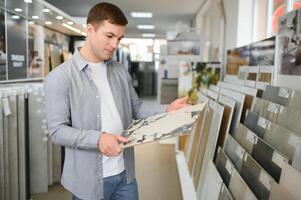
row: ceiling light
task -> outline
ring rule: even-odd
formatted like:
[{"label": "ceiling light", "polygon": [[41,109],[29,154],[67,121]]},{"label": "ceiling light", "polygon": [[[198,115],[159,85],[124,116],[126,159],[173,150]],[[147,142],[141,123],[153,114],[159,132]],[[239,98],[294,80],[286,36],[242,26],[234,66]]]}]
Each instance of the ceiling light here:
[{"label": "ceiling light", "polygon": [[154,15],[150,12],[131,12],[131,16],[134,18],[152,18],[153,16]]},{"label": "ceiling light", "polygon": [[152,38],[156,36],[154,33],[144,33],[143,32],[142,37],[151,37]]},{"label": "ceiling light", "polygon": [[14,10],[17,12],[21,12],[24,11],[20,8],[15,8]]},{"label": "ceiling light", "polygon": [[32,16],[33,19],[39,19],[39,16],[33,15],[35,16]]},{"label": "ceiling light", "polygon": [[47,8],[44,8],[43,11],[45,13],[49,13],[51,11]]},{"label": "ceiling light", "polygon": [[50,21],[46,21],[45,24],[47,25],[51,25],[53,23]]},{"label": "ceiling light", "polygon": [[32,0],[24,0],[25,3],[32,3]]},{"label": "ceiling light", "polygon": [[64,18],[61,16],[57,16],[56,19],[58,20],[62,20]]},{"label": "ceiling light", "polygon": [[75,24],[71,21],[68,21],[67,23],[68,25],[72,25]]},{"label": "ceiling light", "polygon": [[35,24],[34,21],[28,21],[29,26],[30,25],[34,25]]},{"label": "ceiling light", "polygon": [[12,19],[20,19],[20,16],[16,15],[14,15],[13,14]]},{"label": "ceiling light", "polygon": [[137,28],[140,29],[146,29],[151,30],[149,29],[153,29],[156,27],[153,25],[137,25]]},{"label": "ceiling light", "polygon": [[77,33],[81,33],[81,31],[80,30],[69,25],[65,23],[62,24],[62,25],[70,30],[71,30]]}]

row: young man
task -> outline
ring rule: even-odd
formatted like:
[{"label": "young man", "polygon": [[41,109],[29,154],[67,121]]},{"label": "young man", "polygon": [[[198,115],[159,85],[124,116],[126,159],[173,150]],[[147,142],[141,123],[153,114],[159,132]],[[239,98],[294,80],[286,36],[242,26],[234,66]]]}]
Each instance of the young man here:
[{"label": "young man", "polygon": [[175,110],[187,106],[186,97],[175,101],[167,107],[160,106],[147,108],[138,97],[131,84],[131,79],[125,68],[119,63],[111,60],[112,56],[124,34],[127,19],[119,8],[106,2],[95,5],[90,11],[87,20],[87,37],[83,47],[76,50],[72,58],[53,70],[45,79],[45,92],[46,98],[47,120],[50,137],[55,144],[65,146],[65,159],[63,173],[61,182],[66,189],[72,192],[74,199],[82,199],[97,200],[101,199],[128,200],[138,200],[138,191],[135,176],[134,149],[130,148],[122,150],[120,144],[129,140],[121,136],[123,130],[129,126],[133,119],[145,117],[162,112]]}]

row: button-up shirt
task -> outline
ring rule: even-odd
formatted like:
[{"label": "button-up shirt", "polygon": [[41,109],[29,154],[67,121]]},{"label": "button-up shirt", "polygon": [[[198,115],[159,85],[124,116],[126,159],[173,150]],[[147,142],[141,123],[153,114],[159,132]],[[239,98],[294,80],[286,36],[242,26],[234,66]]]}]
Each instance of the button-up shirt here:
[{"label": "button-up shirt", "polygon": [[[99,98],[101,98],[96,86],[92,79],[91,70],[88,66],[87,62],[76,49],[72,58],[59,66],[49,73],[45,79],[45,99],[47,115],[47,123],[51,139],[55,144],[65,146],[65,159],[61,181],[63,186],[79,198],[84,199],[98,200],[103,198],[103,180],[102,155],[99,151],[97,145],[98,140],[101,134],[101,108]],[[138,97],[131,83],[131,78],[123,65],[114,61],[107,61],[107,78],[121,119],[124,130],[131,124],[133,119],[142,118],[165,111],[165,106],[150,107],[144,104]],[[124,164],[128,183],[135,179],[134,148],[128,148],[123,151],[124,157]]]}]

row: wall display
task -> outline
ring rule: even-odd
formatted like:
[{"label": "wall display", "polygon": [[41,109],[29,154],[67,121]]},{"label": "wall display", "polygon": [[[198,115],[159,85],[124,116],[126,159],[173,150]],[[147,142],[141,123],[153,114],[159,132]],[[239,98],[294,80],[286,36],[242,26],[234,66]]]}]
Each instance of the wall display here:
[{"label": "wall display", "polygon": [[233,199],[225,184],[222,184],[221,190],[219,196],[218,200],[233,200]]},{"label": "wall display", "polygon": [[285,75],[301,75],[301,49],[300,30],[300,10],[295,10],[284,15],[279,18],[278,30],[279,44],[279,63],[280,68],[279,73]]},{"label": "wall display", "polygon": [[3,10],[1,8],[0,10],[0,80],[6,80],[7,77],[6,76],[7,57],[6,46],[6,37],[5,30],[6,32],[5,21],[5,14]]},{"label": "wall display", "polygon": [[197,193],[197,197],[200,199],[207,199],[214,200],[218,200],[219,196],[223,181],[218,172],[211,159],[210,161],[206,163],[206,171],[203,182],[204,182],[204,184]]},{"label": "wall display", "polygon": [[301,110],[301,104],[300,106],[301,96],[301,91],[295,90],[288,88],[279,87],[273,86],[268,85],[263,93],[263,94],[262,98],[284,106],[294,108],[300,110]]},{"label": "wall display", "polygon": [[248,110],[246,114],[246,116],[244,120],[244,124],[247,128],[251,130],[261,138],[263,138],[266,131],[267,126],[270,121],[249,110]]},{"label": "wall display", "polygon": [[230,182],[229,187],[228,187],[230,192],[235,200],[257,200],[256,196],[254,194],[246,183],[240,175],[238,171],[237,170],[233,170],[233,171]]},{"label": "wall display", "polygon": [[300,188],[301,182],[301,174],[291,166],[285,163],[282,169],[282,172],[279,184],[281,186],[291,194],[297,200],[301,200],[301,192]]},{"label": "wall display", "polygon": [[250,55],[250,46],[245,46],[237,48],[228,50],[227,53],[227,59],[226,74],[230,74],[237,75],[239,70],[240,66],[249,65]]},{"label": "wall display", "polygon": [[240,121],[241,117],[243,114],[243,107],[245,99],[245,95],[238,92],[233,91],[228,89],[222,88],[220,90],[220,94],[224,95],[233,99],[234,101],[235,99],[235,106],[232,119],[229,133],[232,134]]},{"label": "wall display", "polygon": [[229,187],[230,180],[234,169],[234,166],[231,161],[226,155],[221,148],[218,148],[218,151],[217,156],[215,161],[215,165],[219,173],[223,180],[224,184],[228,187]]},{"label": "wall display", "polygon": [[193,126],[198,118],[200,114],[203,110],[206,104],[196,104],[198,105],[191,106],[175,111],[167,113],[158,114],[144,119],[135,120],[128,128],[124,134],[130,141],[124,144],[125,148],[140,144],[146,143],[177,136],[181,134],[187,133],[191,131]]},{"label": "wall display", "polygon": [[234,134],[232,134],[236,141],[250,154],[252,153],[255,141],[257,138],[256,134],[251,131],[244,126],[240,122],[237,127],[233,133]]},{"label": "wall display", "polygon": [[254,193],[258,199],[267,199],[269,198],[272,182],[274,181],[272,177],[248,154],[245,154],[243,161],[242,167],[240,173],[242,177]]},{"label": "wall display", "polygon": [[234,165],[237,170],[240,171],[242,164],[243,158],[246,152],[244,148],[229,134],[228,134],[226,142],[224,147],[224,151],[226,154],[230,159]]},{"label": "wall display", "polygon": [[8,80],[17,79],[23,79],[27,78],[27,50],[26,43],[27,41],[26,22],[25,18],[21,17],[17,18],[13,17],[15,15],[14,14],[7,12],[7,17],[6,21],[7,27],[7,52]]},{"label": "wall display", "polygon": [[271,37],[266,39],[250,44],[250,56],[249,65],[252,66],[270,66],[274,65],[275,55],[275,43],[276,37]]}]

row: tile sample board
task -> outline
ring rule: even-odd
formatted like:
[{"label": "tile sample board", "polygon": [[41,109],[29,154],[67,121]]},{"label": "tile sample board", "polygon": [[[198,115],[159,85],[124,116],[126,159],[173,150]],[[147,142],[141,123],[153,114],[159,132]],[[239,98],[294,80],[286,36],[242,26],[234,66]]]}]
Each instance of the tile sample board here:
[{"label": "tile sample board", "polygon": [[240,123],[239,123],[233,134],[233,136],[240,145],[250,154],[252,153],[255,141],[257,137],[257,135],[253,132]]},{"label": "tile sample board", "polygon": [[229,188],[230,193],[235,200],[258,200],[252,191],[243,179],[237,170],[234,170],[231,177],[230,183],[228,188]]},{"label": "tile sample board", "polygon": [[[301,136],[301,111],[292,108],[281,106],[277,120],[277,122],[276,123],[283,127],[284,127],[292,131]],[[301,105],[301,102],[300,103]]]},{"label": "tile sample board", "polygon": [[212,121],[209,130],[209,134],[203,159],[203,163],[201,169],[201,173],[198,187],[204,187],[201,185],[203,185],[205,178],[205,174],[208,161],[213,159],[216,147],[218,137],[221,123],[222,118],[224,109],[221,105],[214,101],[210,100],[209,103],[209,107],[212,108],[214,112],[213,113]]},{"label": "tile sample board", "polygon": [[291,166],[287,164],[285,164],[282,169],[281,177],[280,180],[279,185],[283,187],[286,190],[297,200],[301,200],[301,188],[300,190],[301,182],[301,173],[296,170]]},{"label": "tile sample board", "polygon": [[262,98],[268,100],[272,102],[277,103],[286,107],[294,108],[298,110],[301,110],[301,103],[300,105],[301,99],[301,91],[296,90],[288,88],[274,86],[268,85],[263,93],[263,94]]},{"label": "tile sample board", "polygon": [[258,199],[267,199],[269,198],[272,182],[274,181],[272,177],[252,158],[249,154],[245,154],[241,170],[240,172],[241,176],[248,185],[250,188],[254,193]]},{"label": "tile sample board", "polygon": [[136,145],[146,143],[177,136],[181,135],[181,134],[190,132],[195,122],[198,118],[200,114],[203,110],[206,104],[204,102],[203,104],[199,104],[192,106],[187,107],[176,111],[165,113],[159,114],[143,119],[135,120],[129,127],[124,134],[130,141],[130,142],[124,144],[124,148],[130,147]]},{"label": "tile sample board", "polygon": [[241,169],[242,164],[244,155],[245,155],[246,151],[230,134],[228,134],[224,148],[224,151],[226,154],[230,159],[234,165],[237,170],[240,171]]},{"label": "tile sample board", "polygon": [[260,98],[255,98],[252,106],[251,111],[261,116],[266,118],[271,121],[275,123],[277,123],[278,116],[282,106],[279,104],[274,103]]},{"label": "tile sample board", "polygon": [[231,123],[230,130],[230,134],[234,132],[234,130],[239,122],[240,122],[241,117],[243,109],[243,107],[245,99],[245,95],[238,92],[237,92],[223,88],[220,89],[220,94],[227,96],[235,100],[235,106],[233,114],[233,117]]},{"label": "tile sample board", "polygon": [[234,166],[231,161],[226,155],[222,149],[220,148],[219,147],[218,152],[215,162],[215,165],[220,175],[223,180],[224,184],[228,187],[230,182],[231,176],[233,172],[234,168]]},{"label": "tile sample board", "polygon": [[[0,114],[0,199],[5,199],[5,160],[4,153],[5,155],[4,142],[4,138],[3,121],[4,115],[2,111]],[[0,92],[0,109],[3,110],[2,98],[2,94]]]},{"label": "tile sample board", "polygon": [[248,110],[246,114],[246,116],[243,123],[247,128],[251,130],[261,138],[263,138],[267,127],[269,122],[270,121],[266,119],[253,112],[249,110]]},{"label": "tile sample board", "polygon": [[212,90],[208,89],[207,92],[207,96],[213,100],[217,101],[218,99],[219,94],[216,92]]},{"label": "tile sample board", "polygon": [[211,85],[213,84],[209,85],[209,89],[216,92],[217,93],[219,93],[220,89],[220,87],[216,85]]},{"label": "tile sample board", "polygon": [[221,190],[219,196],[218,200],[233,200],[233,199],[225,184],[222,184]]},{"label": "tile sample board", "polygon": [[222,179],[219,174],[217,170],[212,161],[211,159],[207,164],[206,162],[206,175],[204,178],[204,185],[197,191],[197,195],[198,199],[207,200],[218,200],[221,188],[223,183]]},{"label": "tile sample board", "polygon": [[296,200],[290,193],[277,183],[275,182],[272,183],[271,191],[270,195],[269,200]]}]

